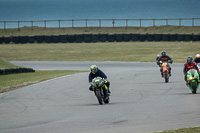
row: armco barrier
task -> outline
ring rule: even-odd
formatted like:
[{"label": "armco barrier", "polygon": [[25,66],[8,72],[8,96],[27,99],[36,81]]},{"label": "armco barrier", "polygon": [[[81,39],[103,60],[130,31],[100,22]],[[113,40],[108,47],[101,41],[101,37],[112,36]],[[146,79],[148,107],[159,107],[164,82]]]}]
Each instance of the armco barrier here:
[{"label": "armco barrier", "polygon": [[76,43],[88,42],[86,43],[95,42],[119,42],[138,41],[200,41],[200,33],[199,35],[189,34],[82,34],[78,35],[64,35],[44,36],[22,36],[4,37],[0,37],[0,44],[4,43],[8,44],[9,43],[13,43],[17,44],[22,43],[20,44],[29,43],[53,43],[71,43],[78,42]]}]

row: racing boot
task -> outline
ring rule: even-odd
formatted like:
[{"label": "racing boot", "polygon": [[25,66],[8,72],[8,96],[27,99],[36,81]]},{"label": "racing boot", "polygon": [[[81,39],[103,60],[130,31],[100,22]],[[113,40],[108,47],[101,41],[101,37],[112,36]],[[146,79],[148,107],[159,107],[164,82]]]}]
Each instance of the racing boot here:
[{"label": "racing boot", "polygon": [[108,97],[110,96],[110,95],[108,90],[107,89],[105,93],[107,98]]},{"label": "racing boot", "polygon": [[189,84],[186,80],[186,86],[190,85]]},{"label": "racing boot", "polygon": [[109,88],[108,87],[108,92],[110,95],[111,92]]}]

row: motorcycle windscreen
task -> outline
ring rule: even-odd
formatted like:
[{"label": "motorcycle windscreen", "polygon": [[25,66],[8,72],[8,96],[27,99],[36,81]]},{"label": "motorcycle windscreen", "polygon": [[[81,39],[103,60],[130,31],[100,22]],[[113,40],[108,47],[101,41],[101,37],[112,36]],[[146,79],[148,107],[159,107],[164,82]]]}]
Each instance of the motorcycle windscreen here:
[{"label": "motorcycle windscreen", "polygon": [[190,72],[193,77],[194,77],[194,75],[196,71],[195,69],[191,69],[187,72]]}]

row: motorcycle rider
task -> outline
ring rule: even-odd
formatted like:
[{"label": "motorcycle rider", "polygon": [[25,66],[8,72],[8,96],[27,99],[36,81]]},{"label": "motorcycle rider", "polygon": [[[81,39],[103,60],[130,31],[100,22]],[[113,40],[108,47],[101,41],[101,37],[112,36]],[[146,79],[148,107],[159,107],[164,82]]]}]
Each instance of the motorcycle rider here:
[{"label": "motorcycle rider", "polygon": [[[173,63],[173,59],[171,58],[167,55],[166,56],[166,52],[164,49],[161,53],[162,56],[159,57],[157,61],[158,66],[160,61],[164,62],[168,62],[170,60],[169,64],[170,62],[172,64]],[[168,63],[168,69],[170,77],[171,75],[171,68]],[[161,67],[160,72],[161,72],[161,76],[163,76],[163,67]]]},{"label": "motorcycle rider", "polygon": [[194,62],[192,56],[188,56],[187,58],[187,62],[184,64],[184,68],[183,71],[185,76],[186,86],[187,84],[187,72],[191,69],[196,69],[198,72],[199,74],[199,70],[196,64],[196,62]]},{"label": "motorcycle rider", "polygon": [[89,81],[90,85],[89,90],[92,91],[93,91],[93,89],[91,85],[92,81],[95,77],[99,77],[104,78],[105,82],[106,88],[108,91],[108,93],[111,93],[109,89],[110,83],[107,79],[107,77],[96,65],[92,65],[90,68],[91,71],[89,75]]},{"label": "motorcycle rider", "polygon": [[200,54],[198,54],[194,57],[196,57],[194,60],[195,63],[196,61],[196,64],[200,63]]}]

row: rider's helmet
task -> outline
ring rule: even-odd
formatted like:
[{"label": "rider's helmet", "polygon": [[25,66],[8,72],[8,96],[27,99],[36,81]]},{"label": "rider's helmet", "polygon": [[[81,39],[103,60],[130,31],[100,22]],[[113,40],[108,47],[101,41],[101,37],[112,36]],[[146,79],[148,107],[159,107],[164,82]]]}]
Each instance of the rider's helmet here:
[{"label": "rider's helmet", "polygon": [[200,58],[200,54],[198,54],[197,53],[196,58]]},{"label": "rider's helmet", "polygon": [[187,63],[190,64],[191,64],[193,59],[192,56],[188,56],[187,59]]},{"label": "rider's helmet", "polygon": [[94,74],[98,71],[98,67],[96,65],[92,65],[90,68],[91,72]]},{"label": "rider's helmet", "polygon": [[166,51],[164,49],[161,53],[162,56],[166,56]]}]

